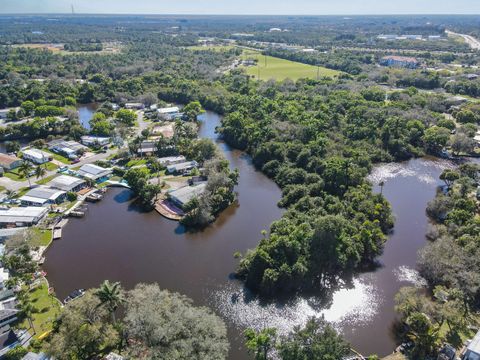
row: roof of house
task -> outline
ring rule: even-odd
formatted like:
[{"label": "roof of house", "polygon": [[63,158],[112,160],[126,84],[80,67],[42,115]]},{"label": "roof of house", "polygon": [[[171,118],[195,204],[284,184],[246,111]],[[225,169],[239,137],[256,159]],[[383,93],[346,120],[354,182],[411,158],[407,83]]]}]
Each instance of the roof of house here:
[{"label": "roof of house", "polygon": [[170,192],[169,196],[182,204],[186,204],[187,203],[192,199],[200,195],[205,191],[206,185],[205,183],[204,183],[193,186],[186,186]]},{"label": "roof of house", "polygon": [[392,55],[391,55],[381,58],[384,60],[390,60],[406,62],[418,62],[418,60],[416,58],[412,57],[408,57]]},{"label": "roof of house", "polygon": [[185,156],[181,155],[179,156],[170,156],[166,157],[158,158],[158,162],[161,164],[166,164],[176,162],[176,163],[185,162],[186,159]]},{"label": "roof of house", "polygon": [[467,349],[467,350],[480,354],[480,331],[478,331],[470,343],[468,344]]},{"label": "roof of house", "polygon": [[199,164],[195,161],[187,161],[189,162],[185,162],[174,164],[167,166],[167,169],[169,172],[174,171],[179,171],[192,168],[193,167],[195,167]]},{"label": "roof of house", "polygon": [[50,200],[55,200],[62,195],[65,194],[65,191],[54,189],[44,186],[39,186],[28,191],[24,196],[20,197],[20,201],[25,201],[39,203],[44,203]]},{"label": "roof of house", "polygon": [[82,142],[101,142],[108,141],[111,139],[108,137],[103,137],[95,136],[85,135],[87,136],[82,136],[81,139]]},{"label": "roof of house", "polygon": [[48,210],[42,207],[14,207],[4,210],[0,210],[0,223],[5,223],[28,222],[32,222],[42,217],[47,214]]},{"label": "roof of house", "polygon": [[105,176],[111,173],[111,170],[92,164],[85,164],[81,166],[81,167],[78,171],[78,175],[88,178],[96,178],[100,177]]},{"label": "roof of house", "polygon": [[30,157],[35,158],[40,160],[44,159],[48,159],[52,157],[52,155],[46,152],[39,149],[33,149],[35,148],[31,149],[22,150],[22,154],[25,156],[26,155]]},{"label": "roof of house", "polygon": [[179,112],[179,107],[175,107],[177,106],[173,107],[166,107],[157,109],[158,113],[163,114],[175,113]]},{"label": "roof of house", "polygon": [[66,175],[61,175],[49,181],[48,185],[53,188],[62,190],[67,191],[69,191],[74,188],[85,183],[86,182],[82,179]]},{"label": "roof of house", "polygon": [[2,153],[0,153],[0,165],[6,165],[8,166],[17,161],[21,161],[20,160],[18,157],[9,155]]},{"label": "roof of house", "polygon": [[4,333],[0,335],[0,349],[2,350],[13,345],[18,343],[19,340],[17,336],[13,330],[9,330],[9,331]]}]

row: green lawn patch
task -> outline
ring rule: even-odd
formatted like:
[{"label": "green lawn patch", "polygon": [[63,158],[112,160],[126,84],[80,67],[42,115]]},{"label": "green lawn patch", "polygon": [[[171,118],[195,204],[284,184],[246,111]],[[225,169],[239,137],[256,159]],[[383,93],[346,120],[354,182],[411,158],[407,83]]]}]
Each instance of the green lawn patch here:
[{"label": "green lawn patch", "polygon": [[32,230],[32,236],[30,240],[29,241],[29,245],[33,247],[46,246],[48,246],[52,240],[52,230],[33,227],[31,230]]},{"label": "green lawn patch", "polygon": [[53,171],[59,168],[58,167],[55,163],[49,162],[43,165],[46,169],[48,171]]},{"label": "green lawn patch", "polygon": [[68,165],[71,164],[71,161],[67,158],[59,154],[53,152],[49,150],[43,150],[51,154],[54,159],[58,161]]},{"label": "green lawn patch", "polygon": [[15,197],[18,198],[26,194],[31,188],[29,187],[22,187],[24,188],[20,188],[17,192]]},{"label": "green lawn patch", "polygon": [[49,182],[53,179],[57,177],[58,175],[59,174],[55,174],[48,176],[38,180],[37,182],[36,180],[36,184],[43,185]]},{"label": "green lawn patch", "polygon": [[139,158],[141,159],[131,159],[126,165],[126,167],[131,167],[140,165],[144,165],[148,162],[147,161],[146,159]]},{"label": "green lawn patch", "polygon": [[33,289],[28,292],[28,302],[32,304],[34,308],[32,316],[32,321],[34,329],[31,329],[28,319],[24,319],[20,324],[20,328],[30,329],[30,333],[31,332],[36,331],[34,337],[37,338],[52,330],[53,323],[60,313],[60,304],[53,296],[48,293],[48,286],[46,281],[44,280],[41,285]]},{"label": "green lawn patch", "polygon": [[22,177],[18,174],[10,171],[4,173],[4,176],[12,180],[17,181],[22,181],[26,179]]},{"label": "green lawn patch", "polygon": [[334,70],[323,67],[319,67],[292,61],[274,57],[266,56],[266,62],[264,57],[261,53],[252,51],[246,51],[242,57],[244,59],[254,59],[258,60],[257,65],[253,66],[244,67],[247,74],[265,80],[273,79],[278,80],[284,80],[288,78],[294,81],[303,78],[317,79],[317,75],[319,78],[326,77],[334,77],[340,75],[339,71]]}]

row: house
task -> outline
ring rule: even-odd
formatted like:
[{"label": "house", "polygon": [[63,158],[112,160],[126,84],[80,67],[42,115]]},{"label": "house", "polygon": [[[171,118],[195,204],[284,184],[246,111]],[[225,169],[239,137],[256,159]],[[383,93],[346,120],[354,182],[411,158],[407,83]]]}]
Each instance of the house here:
[{"label": "house", "polygon": [[7,115],[10,110],[11,109],[6,108],[8,109],[0,109],[0,119],[6,119],[7,117]]},{"label": "house", "polygon": [[205,183],[203,183],[193,186],[186,186],[172,191],[168,193],[169,199],[177,206],[181,208],[187,203],[194,198],[199,196],[205,191],[206,185]]},{"label": "house", "polygon": [[417,68],[419,65],[419,61],[415,58],[411,57],[397,56],[385,56],[380,60],[380,64],[384,66],[395,67],[401,67],[413,69]]},{"label": "house", "polygon": [[33,148],[31,149],[24,150],[23,149],[22,154],[23,159],[27,160],[33,163],[38,165],[43,164],[52,160],[53,159],[52,155],[44,151],[37,149]]},{"label": "house", "polygon": [[78,171],[78,175],[86,179],[89,179],[94,181],[98,183],[106,181],[112,173],[112,169],[108,169],[92,164],[85,164],[81,166],[81,167]]},{"label": "house", "polygon": [[5,284],[9,279],[10,278],[9,273],[7,270],[2,267],[0,267],[0,289],[3,290],[7,288]]},{"label": "house", "polygon": [[66,175],[60,175],[50,181],[47,185],[52,188],[61,190],[67,192],[77,192],[81,190],[87,186],[86,181],[78,178]]},{"label": "house", "polygon": [[480,359],[480,331],[478,331],[474,337],[468,344],[464,349],[461,355],[461,359],[464,360],[476,360]]},{"label": "house", "polygon": [[20,345],[20,340],[15,332],[8,326],[0,330],[0,358],[1,358],[6,355],[9,351]]},{"label": "house", "polygon": [[75,141],[66,141],[61,139],[59,140],[55,140],[51,141],[48,145],[49,150],[54,152],[59,153],[64,155],[70,159],[75,159],[89,148]]},{"label": "house", "polygon": [[66,192],[61,190],[55,189],[50,188],[45,186],[39,186],[28,191],[26,194],[19,198],[23,206],[43,206],[55,204],[58,204],[64,201],[66,197]]},{"label": "house", "polygon": [[179,107],[173,106],[175,107],[166,107],[157,109],[157,111],[160,117],[165,120],[173,120],[182,116]]},{"label": "house", "polygon": [[190,162],[185,162],[174,164],[167,166],[167,173],[173,174],[184,173],[193,169],[194,168],[198,167],[198,163],[196,161],[188,161]]},{"label": "house", "polygon": [[146,140],[141,142],[137,151],[138,154],[143,155],[151,155],[156,152],[157,148],[157,146],[156,142],[150,140]]},{"label": "house", "polygon": [[472,74],[467,74],[466,77],[467,79],[472,80],[476,80],[479,76],[478,74],[470,73]]},{"label": "house", "polygon": [[30,226],[36,224],[48,213],[48,209],[43,207],[13,207],[8,209],[0,209],[0,227],[15,227]]},{"label": "house", "polygon": [[110,138],[108,137],[87,136],[82,136],[81,138],[81,142],[83,145],[91,147],[92,146],[105,146],[109,144],[110,142]]},{"label": "house", "polygon": [[22,164],[22,160],[19,158],[15,156],[0,153],[0,166],[7,171],[12,170],[18,167]]},{"label": "house", "polygon": [[38,353],[29,352],[21,359],[24,360],[48,360],[49,358],[46,354],[42,353],[36,354]]},{"label": "house", "polygon": [[160,165],[165,166],[176,164],[178,164],[186,161],[186,160],[185,156],[179,155],[181,156],[170,156],[166,157],[158,158],[158,161]]},{"label": "house", "polygon": [[9,309],[5,310],[0,310],[0,328],[1,328],[17,320],[17,316],[18,310],[12,309]]},{"label": "house", "polygon": [[145,105],[142,103],[137,103],[131,102],[133,103],[127,103],[125,104],[125,108],[128,109],[140,110],[144,109]]}]

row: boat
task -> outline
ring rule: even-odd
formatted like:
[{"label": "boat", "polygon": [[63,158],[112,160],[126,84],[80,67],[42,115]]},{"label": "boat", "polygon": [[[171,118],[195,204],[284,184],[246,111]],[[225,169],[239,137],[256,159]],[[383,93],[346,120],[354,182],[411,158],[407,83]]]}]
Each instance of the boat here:
[{"label": "boat", "polygon": [[65,305],[71,301],[77,299],[81,297],[85,294],[85,289],[77,289],[72,292],[65,298],[63,302]]}]

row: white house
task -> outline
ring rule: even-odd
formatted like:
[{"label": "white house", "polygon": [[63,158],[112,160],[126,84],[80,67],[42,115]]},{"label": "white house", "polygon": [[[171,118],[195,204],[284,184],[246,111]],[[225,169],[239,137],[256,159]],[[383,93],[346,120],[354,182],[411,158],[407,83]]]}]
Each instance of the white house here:
[{"label": "white house", "polygon": [[112,170],[108,169],[92,164],[85,164],[81,166],[81,167],[78,171],[78,175],[83,177],[84,178],[92,180],[97,182],[101,182],[107,180],[110,175],[112,174]]},{"label": "white house", "polygon": [[77,192],[86,187],[86,181],[78,178],[66,175],[60,175],[50,181],[47,185],[52,188],[61,190],[67,192]]},{"label": "white house", "polygon": [[44,207],[12,207],[12,208],[0,210],[0,227],[15,226],[19,227],[24,226],[30,226],[36,224],[48,213],[48,209]]},{"label": "white house", "polygon": [[55,189],[50,188],[45,186],[40,186],[30,190],[24,195],[19,199],[24,206],[44,206],[54,204],[58,204],[64,201],[66,196],[66,192],[61,190]]},{"label": "white house", "polygon": [[160,165],[165,166],[177,164],[184,162],[186,162],[186,160],[185,156],[179,155],[181,156],[172,156],[159,158],[158,161]]},{"label": "white house", "polygon": [[175,107],[166,107],[157,109],[157,111],[160,117],[166,120],[172,120],[180,116],[181,116],[179,107],[173,106]]},{"label": "white house", "polygon": [[134,109],[139,110],[144,109],[145,105],[142,103],[135,103],[131,102],[133,103],[126,103],[125,106],[126,109]]},{"label": "white house", "polygon": [[188,161],[190,162],[185,162],[174,164],[167,166],[167,173],[183,173],[197,167],[198,165],[199,164],[195,161]]},{"label": "white house", "polygon": [[81,143],[86,146],[105,146],[109,144],[110,142],[110,138],[108,137],[87,136],[82,136],[81,139]]},{"label": "white house", "polygon": [[46,152],[39,149],[31,148],[32,149],[27,149],[22,151],[23,160],[24,159],[25,159],[29,161],[38,165],[43,164],[52,160],[52,155]]},{"label": "white house", "polygon": [[170,192],[168,195],[170,200],[176,205],[182,208],[183,206],[195,197],[197,197],[205,191],[206,185],[205,183],[203,183],[193,186],[186,186]]}]

